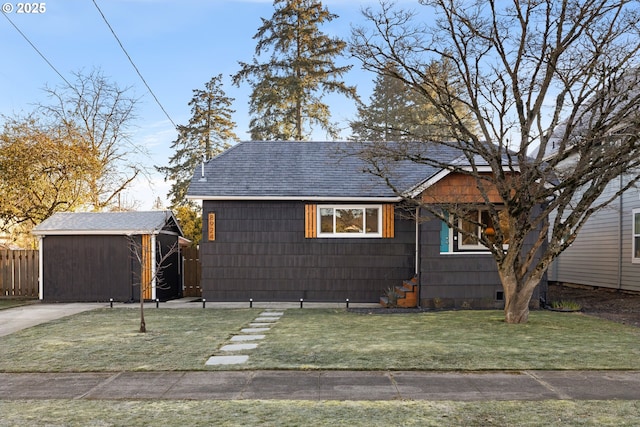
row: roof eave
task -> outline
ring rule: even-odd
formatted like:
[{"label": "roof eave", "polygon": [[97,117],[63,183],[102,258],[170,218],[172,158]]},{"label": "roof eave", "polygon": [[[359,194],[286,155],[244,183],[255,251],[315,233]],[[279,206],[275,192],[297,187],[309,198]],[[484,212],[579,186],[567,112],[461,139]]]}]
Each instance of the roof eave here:
[{"label": "roof eave", "polygon": [[403,197],[397,196],[367,197],[324,196],[233,196],[235,195],[221,196],[189,195],[186,198],[190,200],[217,201],[320,201],[357,202],[372,202],[393,203],[401,201]]}]

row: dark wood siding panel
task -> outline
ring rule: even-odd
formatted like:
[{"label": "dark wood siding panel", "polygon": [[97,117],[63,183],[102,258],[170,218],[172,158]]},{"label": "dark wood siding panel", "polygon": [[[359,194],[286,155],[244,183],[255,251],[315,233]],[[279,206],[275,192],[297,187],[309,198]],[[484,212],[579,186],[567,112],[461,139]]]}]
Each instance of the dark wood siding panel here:
[{"label": "dark wood siding panel", "polygon": [[[162,301],[178,298],[182,296],[182,284],[180,268],[180,253],[176,250],[165,261],[162,266],[161,277],[162,286],[158,286],[156,293],[156,297]],[[158,261],[172,249],[177,243],[178,238],[174,235],[159,234],[156,238],[161,254],[156,254]]]},{"label": "dark wood siding panel", "polygon": [[[420,264],[421,270],[420,275],[421,291],[420,295],[422,300],[443,299],[454,300],[458,304],[468,300],[482,300],[484,306],[491,306],[495,301],[497,292],[502,291],[502,287],[494,258],[489,254],[467,254],[463,253],[441,254],[441,221],[435,220],[431,220],[422,222],[420,230]],[[538,289],[531,300],[536,301],[539,297]],[[546,289],[546,278],[541,285]]]},{"label": "dark wood siding panel", "polygon": [[132,261],[127,243],[123,236],[48,236],[43,239],[43,300],[48,301],[108,301],[110,297],[120,301],[130,300],[132,294]]},{"label": "dark wood siding panel", "polygon": [[334,238],[306,239],[305,215],[307,211],[303,202],[204,202],[204,213],[216,212],[216,242],[205,242],[201,245],[203,297],[211,301],[256,300],[290,300],[344,301],[347,297],[352,301],[376,301],[386,288],[399,284],[413,275],[415,230],[413,221],[401,219],[395,220],[395,239],[368,239]]}]

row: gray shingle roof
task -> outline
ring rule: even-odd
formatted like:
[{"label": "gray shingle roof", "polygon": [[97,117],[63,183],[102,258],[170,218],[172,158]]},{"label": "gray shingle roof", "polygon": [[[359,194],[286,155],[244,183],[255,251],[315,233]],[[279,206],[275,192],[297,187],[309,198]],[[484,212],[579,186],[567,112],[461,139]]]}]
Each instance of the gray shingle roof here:
[{"label": "gray shingle roof", "polygon": [[[396,194],[383,180],[365,172],[367,164],[355,155],[356,149],[344,142],[284,142],[280,141],[260,142],[253,141],[240,143],[205,163],[203,181],[201,167],[197,167],[187,194],[192,199],[258,198],[291,199],[386,198],[395,198]],[[392,175],[395,186],[401,190],[407,190],[437,173],[441,169],[421,164],[406,161],[394,163]],[[461,153],[435,147],[433,155],[444,156],[452,160]]]},{"label": "gray shingle roof", "polygon": [[110,234],[114,235],[139,234],[150,234],[165,230],[170,230],[182,234],[172,211],[147,211],[145,212],[70,212],[56,213],[35,227],[32,232],[37,235],[66,234]]}]

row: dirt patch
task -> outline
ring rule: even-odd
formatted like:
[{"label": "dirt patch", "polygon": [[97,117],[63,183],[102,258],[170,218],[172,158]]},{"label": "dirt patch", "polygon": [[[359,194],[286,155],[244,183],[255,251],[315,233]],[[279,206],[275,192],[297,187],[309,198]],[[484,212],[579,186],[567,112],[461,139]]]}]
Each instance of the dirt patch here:
[{"label": "dirt patch", "polygon": [[[635,293],[611,289],[576,285],[549,283],[548,288],[548,303],[555,301],[572,301],[581,305],[581,312],[590,315],[624,324],[640,327],[640,293]],[[349,311],[364,314],[397,314],[430,311],[435,310],[426,308],[381,308],[350,308]]]},{"label": "dirt patch", "polygon": [[625,292],[612,289],[573,285],[550,283],[548,290],[548,299],[549,303],[553,301],[575,301],[581,305],[583,313],[621,323],[640,327],[640,293]]}]

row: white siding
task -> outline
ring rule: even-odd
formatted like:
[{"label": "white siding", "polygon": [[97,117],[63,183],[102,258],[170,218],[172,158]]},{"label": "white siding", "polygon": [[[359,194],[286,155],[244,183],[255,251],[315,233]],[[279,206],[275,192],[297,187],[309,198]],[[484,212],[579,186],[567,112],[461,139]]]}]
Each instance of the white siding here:
[{"label": "white siding", "polygon": [[[631,263],[632,239],[632,210],[640,207],[639,190],[634,188],[630,190],[607,207],[593,215],[587,222],[572,245],[564,252],[560,256],[549,271],[549,280],[611,288],[640,291],[640,264]],[[615,179],[606,190],[602,197],[609,197],[615,193],[620,185],[620,181]]]}]

